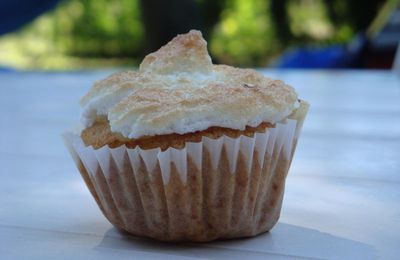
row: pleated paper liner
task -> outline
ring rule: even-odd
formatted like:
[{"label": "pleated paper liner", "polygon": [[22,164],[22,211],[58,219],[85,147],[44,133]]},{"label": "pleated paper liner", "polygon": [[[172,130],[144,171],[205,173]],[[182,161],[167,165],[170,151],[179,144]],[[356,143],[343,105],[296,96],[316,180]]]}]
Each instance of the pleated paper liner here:
[{"label": "pleated paper liner", "polygon": [[208,241],[216,239],[253,236],[271,229],[279,218],[283,196],[285,179],[290,165],[304,117],[299,120],[289,119],[277,124],[275,128],[268,128],[265,133],[257,133],[252,137],[241,136],[237,138],[223,136],[217,139],[204,138],[198,143],[187,143],[182,150],[171,148],[164,151],[157,149],[143,150],[138,147],[131,149],[124,146],[113,148],[106,146],[96,150],[90,146],[86,147],[78,134],[70,132],[64,135],[65,142],[85,182],[103,213],[113,225],[135,235],[148,237],[168,241]]}]

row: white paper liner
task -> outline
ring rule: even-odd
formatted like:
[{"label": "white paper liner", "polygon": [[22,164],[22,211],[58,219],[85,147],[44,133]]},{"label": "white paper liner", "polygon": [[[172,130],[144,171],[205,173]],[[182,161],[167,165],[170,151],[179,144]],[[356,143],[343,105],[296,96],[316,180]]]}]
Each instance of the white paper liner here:
[{"label": "white paper liner", "polygon": [[[93,195],[106,217],[116,226],[138,235],[147,236],[163,240],[183,240],[206,241],[224,237],[228,238],[254,235],[270,229],[278,219],[283,195],[284,182],[301,128],[302,121],[288,119],[263,133],[255,133],[253,137],[242,136],[235,138],[224,136],[217,139],[203,137],[201,142],[196,143],[188,142],[183,149],[169,148],[162,152],[160,148],[145,150],[138,147],[131,149],[123,145],[116,148],[103,147],[99,149],[85,146],[78,133],[69,132],[63,135],[66,145]],[[178,174],[180,182],[175,181],[170,183],[172,171]],[[191,179],[190,188],[184,188],[188,182],[189,175]],[[205,152],[209,153],[209,164],[205,160]],[[227,168],[232,178],[223,173]],[[193,183],[199,183],[198,189]],[[222,221],[226,217],[230,221]],[[242,175],[235,177],[238,172]],[[243,176],[245,171],[248,177]],[[128,161],[130,166],[125,165]],[[203,167],[207,168],[205,173]]]}]

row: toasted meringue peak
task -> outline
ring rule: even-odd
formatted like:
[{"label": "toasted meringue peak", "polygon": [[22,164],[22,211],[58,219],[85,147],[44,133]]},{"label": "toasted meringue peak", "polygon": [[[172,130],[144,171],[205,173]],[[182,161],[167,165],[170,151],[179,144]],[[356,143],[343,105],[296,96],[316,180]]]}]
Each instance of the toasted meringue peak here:
[{"label": "toasted meringue peak", "polygon": [[278,80],[272,80],[251,69],[241,69],[223,65],[213,65],[207,50],[207,44],[199,31],[191,30],[188,34],[179,35],[157,51],[146,56],[140,66],[139,71],[122,72],[116,73],[103,80],[96,82],[87,95],[80,100],[83,108],[82,121],[88,127],[100,118],[107,118],[112,131],[118,133],[128,138],[136,138],[174,133],[181,134],[204,130],[212,126],[216,126],[242,130],[247,126],[256,126],[263,122],[275,123],[285,118],[292,113],[297,102],[297,95],[293,88]]}]

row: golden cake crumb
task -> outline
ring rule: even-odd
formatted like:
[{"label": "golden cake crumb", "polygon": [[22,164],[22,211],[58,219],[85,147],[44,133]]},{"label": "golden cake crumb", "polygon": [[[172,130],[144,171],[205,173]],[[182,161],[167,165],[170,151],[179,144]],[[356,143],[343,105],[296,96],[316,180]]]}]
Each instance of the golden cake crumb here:
[{"label": "golden cake crumb", "polygon": [[234,138],[241,136],[239,135],[252,136],[258,132],[265,132],[267,128],[275,127],[271,124],[267,123],[262,123],[256,127],[247,126],[245,130],[238,130],[220,127],[211,127],[205,130],[192,133],[182,134],[172,134],[144,137],[137,139],[127,139],[117,133],[113,133],[110,128],[108,121],[98,121],[90,127],[83,130],[81,134],[81,137],[86,146],[93,146],[93,148],[97,149],[107,145],[112,148],[119,147],[117,146],[125,145],[129,148],[134,148],[138,146],[143,149],[151,149],[160,147],[162,151],[172,147],[178,149],[184,148],[186,142],[200,142],[203,136],[214,139],[218,138],[224,135]]}]

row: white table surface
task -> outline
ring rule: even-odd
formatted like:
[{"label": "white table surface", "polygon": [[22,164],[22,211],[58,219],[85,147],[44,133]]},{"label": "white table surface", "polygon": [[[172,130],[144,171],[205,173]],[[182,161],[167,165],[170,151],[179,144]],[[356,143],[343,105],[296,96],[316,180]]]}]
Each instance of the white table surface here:
[{"label": "white table surface", "polygon": [[151,259],[158,258],[173,259],[202,258],[263,259],[270,257],[281,259],[299,258],[372,259],[377,258],[400,259],[400,79],[389,72],[378,71],[265,71],[267,75],[282,79],[296,87],[300,96],[310,102],[311,106],[286,183],[286,191],[280,221],[270,232],[254,238],[198,244],[168,244],[135,237],[120,233],[104,218],[85,186],[60,137],[62,131],[77,123],[79,116],[78,100],[87,90],[94,80],[106,76],[109,72],[49,73],[0,73],[0,145],[0,259],[43,259],[52,258],[74,259],[138,258]]}]

